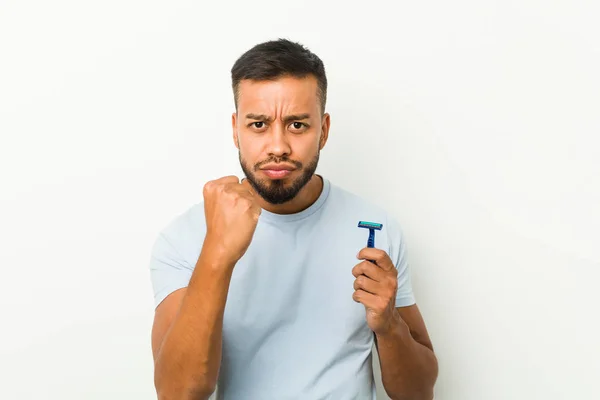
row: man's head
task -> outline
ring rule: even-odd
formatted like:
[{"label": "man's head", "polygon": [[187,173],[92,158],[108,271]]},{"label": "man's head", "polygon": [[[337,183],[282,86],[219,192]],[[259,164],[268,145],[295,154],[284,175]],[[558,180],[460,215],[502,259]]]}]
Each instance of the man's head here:
[{"label": "man's head", "polygon": [[[324,66],[320,58],[301,45],[284,39],[258,44],[246,52],[236,61],[231,71],[236,112],[231,116],[234,142],[239,151],[240,164],[248,180],[259,195],[272,204],[281,204],[293,199],[312,177],[317,167],[320,152],[327,140],[329,128],[329,115],[324,112],[326,103],[327,83]],[[292,169],[287,172],[272,172],[282,168]]]}]

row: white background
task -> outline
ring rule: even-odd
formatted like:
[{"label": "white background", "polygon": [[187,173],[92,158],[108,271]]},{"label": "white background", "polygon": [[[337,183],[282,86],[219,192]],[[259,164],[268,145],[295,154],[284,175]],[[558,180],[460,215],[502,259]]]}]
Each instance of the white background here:
[{"label": "white background", "polygon": [[382,205],[400,220],[406,235],[415,293],[441,363],[436,400],[596,399],[600,365],[599,281],[600,275],[600,31],[596,1],[557,1],[295,2],[101,1],[0,1],[0,273],[0,387],[2,399],[154,399],[150,342],[153,302],[147,266],[151,244],[159,230],[176,215],[201,199],[204,182],[221,176],[241,173],[231,136],[230,117],[233,107],[229,73],[236,58],[256,43],[282,36],[303,43],[324,60],[329,80],[328,112],[332,115],[331,133],[318,170],[333,182]]}]

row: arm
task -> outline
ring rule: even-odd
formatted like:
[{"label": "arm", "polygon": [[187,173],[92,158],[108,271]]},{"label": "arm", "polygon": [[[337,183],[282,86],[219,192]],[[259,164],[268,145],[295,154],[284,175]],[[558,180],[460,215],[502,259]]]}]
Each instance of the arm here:
[{"label": "arm", "polygon": [[206,240],[187,288],[181,289],[171,294],[157,307],[152,332],[152,347],[155,364],[154,380],[159,399],[207,399],[215,389],[217,381],[221,358],[223,316],[233,267],[230,262],[223,261]]},{"label": "arm", "polygon": [[433,389],[438,373],[438,367],[437,360],[422,317],[416,304],[408,307],[398,307],[393,314],[392,321],[388,330],[375,335],[377,348],[380,361],[383,385],[389,396],[395,400],[405,399],[409,400],[433,400]]},{"label": "arm", "polygon": [[[398,271],[386,251],[373,248],[365,248],[360,251],[357,258],[365,260],[355,266],[352,272],[355,277],[353,299],[365,306],[368,325],[375,334],[375,342],[379,353],[384,389],[393,400],[431,400],[433,396],[433,389],[437,376],[437,362],[423,320],[412,295],[405,252],[402,246],[396,264],[400,266]],[[396,305],[411,304],[411,306],[395,307]]]},{"label": "arm", "polygon": [[172,246],[165,252],[158,244],[168,244],[165,240],[158,241],[153,264],[155,295],[173,287],[172,276],[178,276],[177,283],[179,290],[171,292],[157,307],[152,332],[152,347],[155,365],[155,385],[159,400],[184,399],[207,399],[216,388],[222,353],[222,334],[224,311],[234,267],[250,245],[261,211],[248,181],[239,182],[236,176],[228,176],[207,183],[204,187],[204,211],[206,223],[206,233],[202,249],[186,286],[181,286],[184,267]]}]

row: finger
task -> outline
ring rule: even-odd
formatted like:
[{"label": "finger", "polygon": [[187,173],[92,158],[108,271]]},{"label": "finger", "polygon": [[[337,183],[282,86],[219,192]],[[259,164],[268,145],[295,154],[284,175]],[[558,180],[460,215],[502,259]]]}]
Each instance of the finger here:
[{"label": "finger", "polygon": [[371,248],[365,247],[358,252],[357,258],[365,260],[373,260],[377,266],[386,271],[391,271],[393,268],[395,271],[395,267],[388,254],[383,250],[375,248]]},{"label": "finger", "polygon": [[369,293],[373,294],[377,294],[381,292],[381,284],[378,282],[371,279],[365,275],[359,275],[354,282],[354,290],[363,290]]},{"label": "finger", "polygon": [[232,182],[228,182],[230,183],[225,184],[222,186],[224,191],[226,192],[235,193],[244,193],[249,191],[238,182],[239,183]]},{"label": "finger", "polygon": [[239,183],[240,181],[238,177],[234,175],[229,175],[231,176],[225,176],[214,180],[215,183],[224,184],[235,183]]},{"label": "finger", "polygon": [[241,182],[243,183],[235,182],[229,182],[224,185],[224,190],[230,192],[234,192],[254,196],[255,193],[251,185],[247,181]]},{"label": "finger", "polygon": [[254,195],[255,193],[253,186],[252,186],[247,178],[242,178],[241,185],[244,188]]},{"label": "finger", "polygon": [[206,194],[210,192],[218,191],[223,190],[224,187],[229,184],[239,183],[239,179],[235,176],[226,176],[216,179],[208,181],[204,184],[203,193]]},{"label": "finger", "polygon": [[353,268],[352,273],[356,278],[362,274],[366,275],[369,278],[375,281],[382,281],[386,274],[383,270],[374,264],[369,261],[363,261],[358,264]]},{"label": "finger", "polygon": [[379,297],[360,289],[353,292],[353,300],[358,303],[362,303],[366,307],[375,310],[379,310],[380,301]]}]

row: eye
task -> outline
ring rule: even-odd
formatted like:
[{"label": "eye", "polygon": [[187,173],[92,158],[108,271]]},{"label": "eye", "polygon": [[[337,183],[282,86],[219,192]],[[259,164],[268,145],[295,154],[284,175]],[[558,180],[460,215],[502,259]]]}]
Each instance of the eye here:
[{"label": "eye", "polygon": [[307,128],[308,126],[307,124],[299,122],[293,122],[290,126],[295,130],[302,130]]},{"label": "eye", "polygon": [[262,121],[256,121],[258,122],[253,122],[251,125],[256,128],[260,129],[260,128],[264,127],[264,122]]}]

